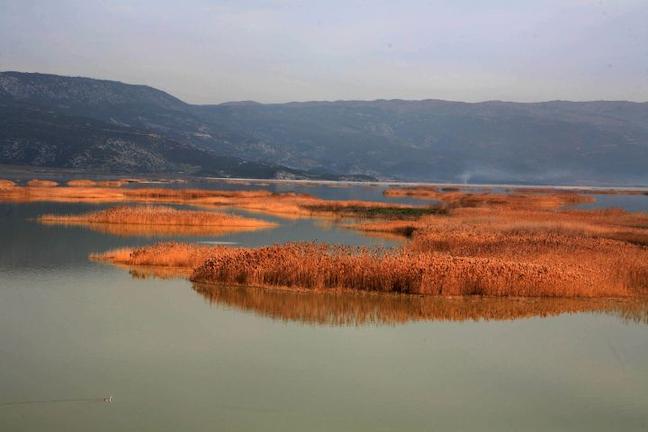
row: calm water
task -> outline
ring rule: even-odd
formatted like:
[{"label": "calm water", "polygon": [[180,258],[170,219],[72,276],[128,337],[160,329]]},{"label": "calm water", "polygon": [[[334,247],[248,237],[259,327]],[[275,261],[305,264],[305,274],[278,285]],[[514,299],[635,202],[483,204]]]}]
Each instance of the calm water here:
[{"label": "calm water", "polygon": [[[236,190],[264,189],[276,192],[292,192],[308,194],[324,199],[341,200],[363,200],[416,205],[427,205],[439,203],[439,201],[430,199],[421,199],[410,197],[396,197],[384,196],[383,192],[390,187],[386,184],[374,184],[342,183],[336,186],[325,184],[303,183],[265,183],[261,181],[230,183],[223,181],[213,181],[209,182],[196,182],[161,185],[163,187],[184,188],[193,187],[198,188]],[[601,208],[619,208],[631,211],[648,211],[648,189],[644,188],[645,194],[633,195],[615,194],[601,194],[593,193],[596,202],[576,206],[583,209]],[[459,188],[470,192],[477,193],[491,192],[496,193],[507,193],[512,191],[523,190],[507,186],[492,186],[466,185]],[[128,187],[151,187],[157,185],[145,184],[135,184]]]},{"label": "calm water", "polygon": [[648,195],[607,195],[595,194],[596,202],[582,205],[579,207],[588,209],[595,208],[619,208],[631,211],[637,211],[648,212]]},{"label": "calm water", "polygon": [[[648,431],[648,329],[646,315],[598,311],[504,320],[499,319],[525,316],[524,308],[512,303],[431,305],[414,298],[366,296],[337,297],[235,288],[201,288],[186,281],[136,277],[121,269],[88,261],[88,253],[125,245],[151,243],[151,238],[117,237],[77,228],[41,226],[29,219],[46,212],[82,212],[96,205],[37,204],[0,205],[0,431],[207,431],[419,431],[423,430],[510,431],[580,430],[585,431]],[[229,241],[252,245],[301,239],[390,246],[394,243],[307,221],[286,222],[278,229],[213,238],[192,236],[191,241]],[[556,304],[529,307],[555,312]],[[112,393],[112,404],[98,400]]]}]

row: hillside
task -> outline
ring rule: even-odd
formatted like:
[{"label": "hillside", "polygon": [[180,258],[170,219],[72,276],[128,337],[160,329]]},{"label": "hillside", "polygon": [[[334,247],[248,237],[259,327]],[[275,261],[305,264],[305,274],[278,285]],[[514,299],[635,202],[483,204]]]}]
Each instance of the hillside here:
[{"label": "hillside", "polygon": [[488,102],[474,104],[440,101],[394,101],[364,102],[322,102],[269,105],[250,104],[237,106],[225,105],[210,107],[212,124],[217,125],[221,131],[244,132],[250,139],[238,145],[236,155],[266,160],[297,167],[325,167],[340,172],[355,172],[414,180],[568,183],[576,182],[599,183],[648,182],[648,105],[625,102],[551,102],[532,104]]},{"label": "hillside", "polygon": [[105,173],[171,173],[210,176],[276,178],[288,177],[305,178],[317,177],[336,178],[327,174],[310,173],[269,163],[250,161],[220,153],[216,149],[197,146],[182,135],[193,127],[196,121],[187,111],[188,105],[159,90],[144,86],[135,86],[109,81],[8,72],[0,75],[0,163],[26,165],[42,167],[92,169]]},{"label": "hillside", "polygon": [[333,178],[350,174],[369,177],[440,181],[617,184],[648,184],[648,103],[614,102],[570,102],[516,103],[500,102],[466,103],[435,100],[411,101],[393,100],[316,102],[269,104],[245,102],[206,106],[187,104],[164,92],[145,86],[135,86],[109,81],[12,72],[0,73],[0,163],[18,163],[45,166],[79,167],[94,166],[107,170],[178,171],[252,177],[308,176]]}]

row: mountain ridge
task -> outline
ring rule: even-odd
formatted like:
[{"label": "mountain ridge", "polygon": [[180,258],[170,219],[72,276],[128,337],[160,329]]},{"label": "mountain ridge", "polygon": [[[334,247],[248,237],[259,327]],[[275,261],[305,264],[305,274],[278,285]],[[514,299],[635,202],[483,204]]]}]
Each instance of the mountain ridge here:
[{"label": "mountain ridge", "polygon": [[[0,105],[7,111],[23,112],[25,116],[35,116],[34,111],[50,112],[74,122],[89,118],[108,124],[159,137],[158,149],[181,147],[196,154],[276,167],[276,173],[300,176],[342,176],[419,181],[450,181],[607,184],[648,183],[648,102],[618,101],[569,101],[519,102],[497,101],[467,102],[426,99],[421,100],[379,99],[372,101],[313,101],[263,104],[252,100],[206,105],[193,105],[153,87],[87,78],[0,71]],[[12,159],[6,149],[21,139],[20,129],[0,126],[0,163],[10,163]],[[144,149],[154,144],[141,142],[132,148]],[[111,137],[100,135],[94,139],[105,142]],[[119,164],[114,161],[105,165],[117,170]],[[158,150],[170,157],[178,152]]]},{"label": "mountain ridge", "polygon": [[[643,101],[592,99],[580,100],[554,99],[535,101],[519,101],[496,99],[491,99],[476,101],[464,101],[448,99],[428,98],[417,99],[399,98],[353,99],[336,99],[332,100],[322,99],[317,99],[301,101],[271,102],[262,102],[254,100],[237,100],[215,103],[198,104],[184,101],[168,92],[146,84],[133,84],[105,78],[95,78],[84,76],[73,76],[36,72],[25,72],[10,70],[8,71],[0,71],[0,78],[4,75],[19,77],[32,76],[46,78],[55,78],[65,80],[80,80],[93,82],[115,84],[127,87],[147,89],[167,96],[186,106],[213,107],[231,105],[266,105],[318,104],[353,103],[398,102],[439,102],[453,104],[478,105],[483,104],[504,104],[527,105],[538,105],[558,103],[575,104],[618,103],[640,105],[648,105],[648,101]],[[1,85],[0,90],[4,90]]]}]

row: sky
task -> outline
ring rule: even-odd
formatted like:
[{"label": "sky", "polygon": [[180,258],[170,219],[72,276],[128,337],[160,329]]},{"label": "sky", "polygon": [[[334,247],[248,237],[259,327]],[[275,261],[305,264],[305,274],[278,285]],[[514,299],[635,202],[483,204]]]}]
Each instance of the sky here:
[{"label": "sky", "polygon": [[499,100],[517,101],[572,100],[623,100],[648,101],[648,0],[373,0],[333,0],[311,1],[283,0],[139,0],[0,0],[0,70],[15,70],[108,79],[157,87],[191,103],[215,103],[244,100],[267,102],[356,99],[442,99],[468,101]]}]

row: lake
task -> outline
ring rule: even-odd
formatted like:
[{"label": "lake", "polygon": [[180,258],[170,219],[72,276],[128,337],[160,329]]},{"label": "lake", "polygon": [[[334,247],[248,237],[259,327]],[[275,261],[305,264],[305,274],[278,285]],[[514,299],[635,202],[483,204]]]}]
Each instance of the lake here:
[{"label": "lake", "polygon": [[[215,430],[248,431],[410,431],[435,430],[494,431],[576,431],[648,431],[648,315],[642,307],[628,312],[624,305],[608,309],[570,302],[563,314],[557,302],[527,304],[511,301],[462,302],[364,294],[334,295],[235,287],[199,287],[180,279],[160,279],[87,260],[89,253],[127,245],[148,244],[158,239],[147,237],[119,237],[75,227],[41,226],[32,219],[43,213],[75,213],[106,207],[76,204],[0,204],[0,431],[192,431]],[[173,238],[199,242],[226,241],[248,246],[302,240],[389,247],[399,244],[393,240],[365,236],[332,224],[305,219],[293,221],[282,220],[278,229],[210,237]],[[318,195],[359,199],[382,195],[381,189],[363,190],[319,187]],[[633,209],[647,210],[648,196],[611,200],[612,206],[629,202]],[[102,401],[112,394],[112,404]]]}]

